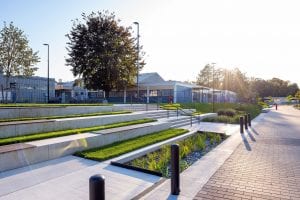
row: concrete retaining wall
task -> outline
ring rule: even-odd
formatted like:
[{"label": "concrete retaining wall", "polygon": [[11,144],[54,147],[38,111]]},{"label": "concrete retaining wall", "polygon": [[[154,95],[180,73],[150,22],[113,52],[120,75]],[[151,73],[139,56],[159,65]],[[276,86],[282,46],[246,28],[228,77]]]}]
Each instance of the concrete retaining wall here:
[{"label": "concrete retaining wall", "polygon": [[75,114],[95,113],[96,112],[107,112],[123,110],[124,109],[120,106],[72,106],[69,106],[65,107],[43,107],[17,108],[0,108],[0,119],[15,118],[35,117],[48,116],[61,116]]},{"label": "concrete retaining wall", "polygon": [[67,136],[71,139],[60,142],[57,138],[53,139],[48,139],[48,143],[44,140],[42,144],[40,141],[29,142],[26,144],[34,145],[35,147],[26,149],[3,153],[0,154],[0,172],[21,167],[28,166],[32,164],[61,157],[75,153],[75,152],[97,147],[99,147],[119,141],[124,140],[143,135],[167,129],[170,127],[170,123],[153,122],[138,128],[132,128],[135,126],[124,127],[123,131],[111,132],[112,133],[101,134],[100,130],[99,134],[93,134],[89,133],[77,135],[82,137],[75,139],[71,137]]},{"label": "concrete retaining wall", "polygon": [[112,115],[96,116],[90,117],[72,118],[52,120],[44,122],[36,123],[22,123],[11,125],[0,125],[0,138],[4,138],[18,136],[31,134],[36,133],[49,132],[53,131],[71,129],[88,127],[97,126],[114,123],[134,120],[146,118],[146,114],[136,114],[132,113],[130,114]]},{"label": "concrete retaining wall", "polygon": [[153,108],[153,105],[140,104],[117,104],[119,105],[107,106],[74,106],[58,107],[60,106],[54,107],[56,106],[50,107],[34,107],[12,108],[14,107],[8,108],[0,108],[0,119],[19,118],[31,117],[52,116],[62,116],[76,114],[94,113],[99,112],[108,112],[124,110],[135,111],[147,110],[147,108],[152,106]]}]

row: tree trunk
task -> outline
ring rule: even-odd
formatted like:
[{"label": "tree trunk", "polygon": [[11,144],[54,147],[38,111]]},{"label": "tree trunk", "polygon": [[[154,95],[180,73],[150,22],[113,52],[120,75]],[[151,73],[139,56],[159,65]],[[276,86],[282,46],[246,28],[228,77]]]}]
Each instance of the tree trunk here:
[{"label": "tree trunk", "polygon": [[4,100],[4,91],[3,84],[1,84],[1,88],[2,98],[1,102],[2,101],[3,104]]},{"label": "tree trunk", "polygon": [[103,91],[105,91],[105,97],[106,99],[110,97],[109,96],[110,90],[107,89]]},{"label": "tree trunk", "polygon": [[6,90],[4,103],[8,103],[8,98],[7,100],[8,96],[8,87],[9,81],[9,77],[7,74],[6,77],[5,90]]}]

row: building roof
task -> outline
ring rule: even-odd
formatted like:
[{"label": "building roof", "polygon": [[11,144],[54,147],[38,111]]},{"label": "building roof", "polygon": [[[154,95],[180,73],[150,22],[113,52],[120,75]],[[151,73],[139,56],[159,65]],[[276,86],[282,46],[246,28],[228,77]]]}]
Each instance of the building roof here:
[{"label": "building roof", "polygon": [[156,72],[152,72],[154,73],[143,73],[139,74],[139,84],[155,83],[161,83],[165,82],[163,78]]}]

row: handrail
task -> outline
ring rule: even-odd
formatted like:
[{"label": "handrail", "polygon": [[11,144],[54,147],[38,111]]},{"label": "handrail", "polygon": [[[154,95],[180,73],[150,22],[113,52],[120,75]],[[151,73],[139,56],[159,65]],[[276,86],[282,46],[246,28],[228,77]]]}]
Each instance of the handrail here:
[{"label": "handrail", "polygon": [[200,124],[201,118],[199,117],[194,116],[192,113],[189,113],[187,112],[183,109],[179,107],[177,107],[177,117],[178,115],[178,110],[179,110],[184,113],[188,116],[192,117],[191,118],[191,127],[192,125],[193,118],[195,118],[198,122],[198,124]]}]

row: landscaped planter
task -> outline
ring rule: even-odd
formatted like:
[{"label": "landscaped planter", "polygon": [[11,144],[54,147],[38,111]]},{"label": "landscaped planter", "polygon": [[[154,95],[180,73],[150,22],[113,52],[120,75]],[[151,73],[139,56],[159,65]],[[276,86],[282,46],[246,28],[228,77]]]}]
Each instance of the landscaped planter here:
[{"label": "landscaped planter", "polygon": [[[215,133],[210,133],[198,132],[193,135],[181,141],[176,142],[180,145],[180,171],[182,171],[190,166],[208,152],[214,148],[219,144],[226,139],[226,136],[221,134]],[[113,165],[115,165],[152,174],[165,177],[170,177],[170,166],[171,152],[170,145],[164,145],[158,150],[149,153],[143,156],[124,163],[112,162]]]}]

